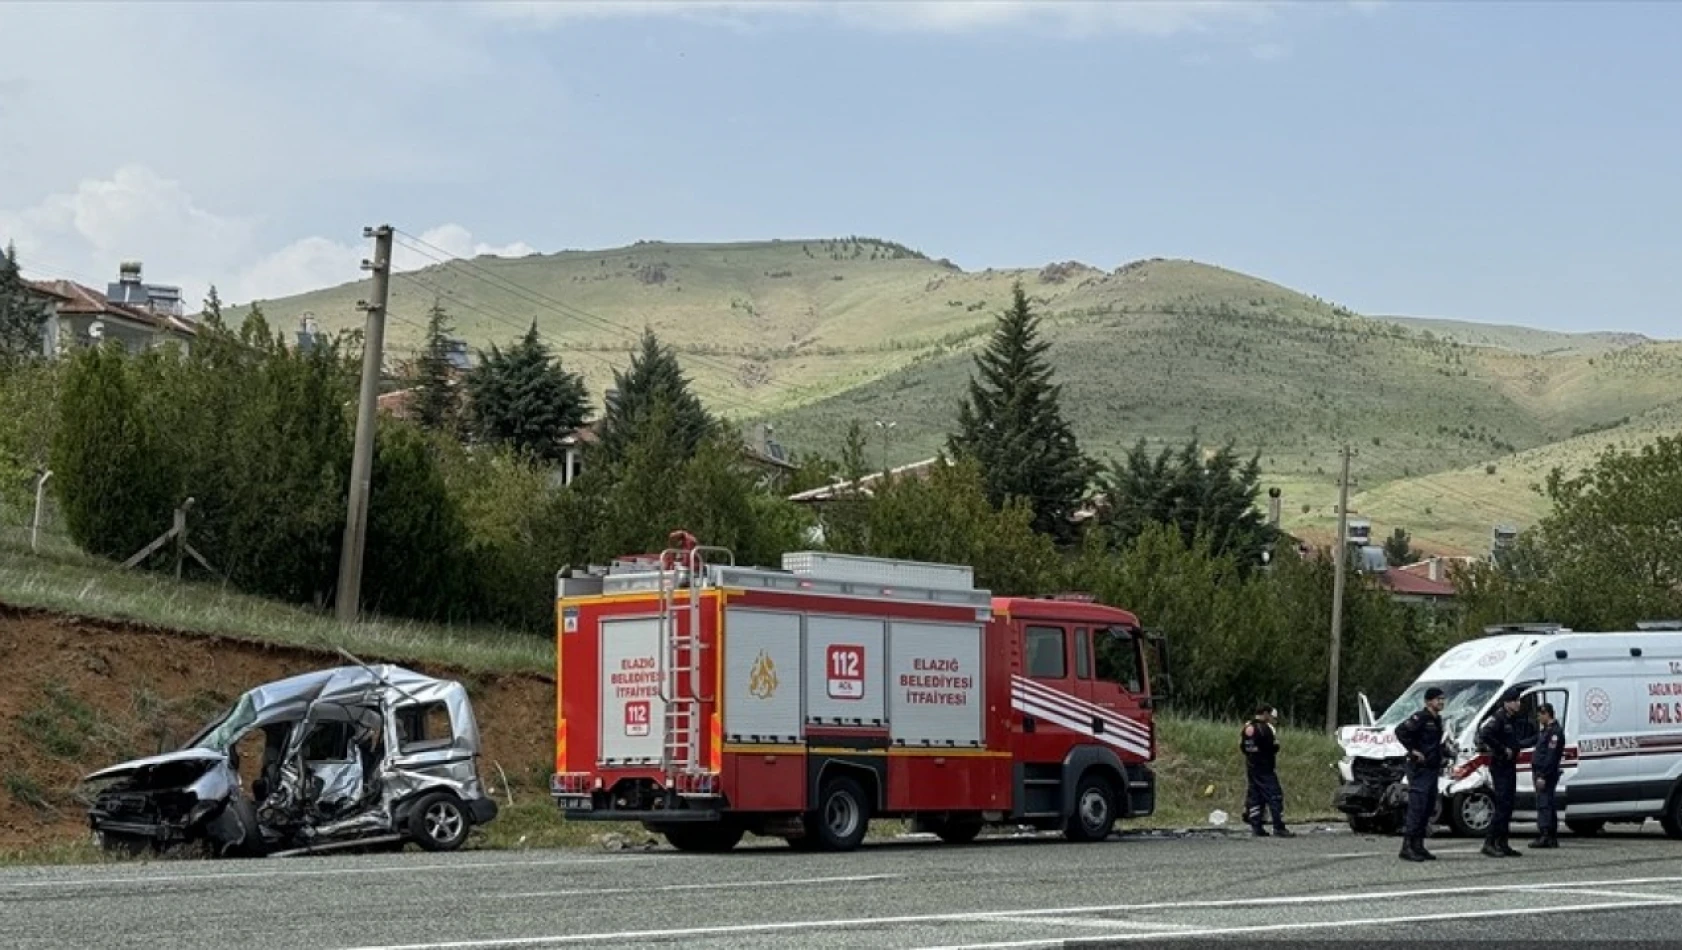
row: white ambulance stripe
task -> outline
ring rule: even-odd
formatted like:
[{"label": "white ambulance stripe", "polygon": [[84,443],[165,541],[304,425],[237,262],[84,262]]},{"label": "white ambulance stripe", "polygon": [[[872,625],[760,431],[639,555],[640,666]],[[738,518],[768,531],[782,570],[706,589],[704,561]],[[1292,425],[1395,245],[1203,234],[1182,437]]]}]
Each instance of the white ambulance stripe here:
[{"label": "white ambulance stripe", "polygon": [[1013,675],[1013,687],[1036,693],[1048,701],[1081,713],[1099,717],[1122,732],[1130,733],[1135,739],[1148,742],[1150,733],[1142,724],[1117,713],[1029,679]]},{"label": "white ambulance stripe", "polygon": [[1084,722],[1061,711],[1042,706],[1030,699],[1018,696],[1013,702],[1013,708],[1019,711],[1031,714],[1083,736],[1088,737],[1139,756],[1143,758],[1150,758],[1147,749],[1124,737],[1107,733],[1099,735],[1093,732],[1089,722]]}]

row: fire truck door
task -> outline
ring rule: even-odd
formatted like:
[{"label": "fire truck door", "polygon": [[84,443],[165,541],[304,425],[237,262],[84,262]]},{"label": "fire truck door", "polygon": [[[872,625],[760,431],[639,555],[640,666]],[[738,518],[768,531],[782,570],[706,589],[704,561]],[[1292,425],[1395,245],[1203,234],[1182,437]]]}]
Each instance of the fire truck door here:
[{"label": "fire truck door", "polygon": [[[1060,762],[1068,750],[1071,732],[1077,735],[1091,735],[1091,716],[1079,707],[1078,664],[1073,647],[1075,638],[1071,629],[1059,624],[1028,621],[1023,630],[1025,681],[1018,684],[1016,691],[1022,754],[1027,761]],[[1090,678],[1085,686],[1090,690]]]}]

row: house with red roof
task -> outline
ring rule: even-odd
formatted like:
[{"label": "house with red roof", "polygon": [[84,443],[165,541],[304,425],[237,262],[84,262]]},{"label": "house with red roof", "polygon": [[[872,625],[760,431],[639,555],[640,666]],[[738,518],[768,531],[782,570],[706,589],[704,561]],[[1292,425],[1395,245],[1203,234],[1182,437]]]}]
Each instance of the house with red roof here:
[{"label": "house with red roof", "polygon": [[47,317],[42,326],[42,352],[47,358],[54,358],[67,349],[115,339],[133,354],[173,342],[186,350],[197,335],[197,326],[184,315],[178,287],[145,284],[141,278],[141,264],[127,261],[120,266],[118,281],[109,284],[104,293],[71,280],[25,281],[27,287],[47,303]]}]

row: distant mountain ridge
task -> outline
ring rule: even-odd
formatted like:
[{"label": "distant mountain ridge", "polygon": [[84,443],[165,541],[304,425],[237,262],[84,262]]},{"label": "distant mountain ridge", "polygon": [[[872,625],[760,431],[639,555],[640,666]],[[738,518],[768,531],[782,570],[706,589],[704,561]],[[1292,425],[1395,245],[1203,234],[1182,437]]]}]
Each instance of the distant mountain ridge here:
[{"label": "distant mountain ridge", "polygon": [[[477,349],[514,340],[534,321],[568,367],[583,374],[598,401],[644,326],[677,349],[701,396],[722,414],[773,424],[778,441],[793,451],[836,451],[849,420],[871,427],[874,461],[899,464],[934,454],[952,423],[975,352],[1019,279],[1039,309],[1076,434],[1098,456],[1115,456],[1142,436],[1157,446],[1198,436],[1259,452],[1271,483],[1285,488],[1288,526],[1313,527],[1329,519],[1338,444],[1356,445],[1357,492],[1441,472],[1472,470],[1591,431],[1611,431],[1682,394],[1682,343],[1616,333],[1569,333],[1429,318],[1373,317],[1251,275],[1192,261],[1150,258],[1106,269],[1073,260],[1028,268],[970,271],[893,241],[853,237],[714,244],[646,242],[610,249],[454,261],[393,277],[387,336],[393,358],[413,356],[435,298],[450,311],[460,336]],[[1490,496],[1457,504],[1456,522],[1444,523],[1424,508],[1368,511],[1376,523],[1428,523],[1446,550],[1475,548],[1515,486],[1458,482],[1453,489]],[[307,312],[328,331],[362,325],[355,303],[371,291],[364,280],[261,304],[271,324],[287,329]]]}]

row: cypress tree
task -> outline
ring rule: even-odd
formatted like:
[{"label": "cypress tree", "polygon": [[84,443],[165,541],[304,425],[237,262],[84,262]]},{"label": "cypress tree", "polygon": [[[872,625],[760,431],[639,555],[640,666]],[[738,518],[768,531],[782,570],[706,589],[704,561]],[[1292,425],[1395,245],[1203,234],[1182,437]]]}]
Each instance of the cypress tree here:
[{"label": "cypress tree", "polygon": [[415,366],[416,384],[416,414],[421,425],[435,431],[450,431],[457,421],[458,396],[449,359],[450,340],[449,335],[454,329],[442,304],[436,300],[429,310],[425,346]]},{"label": "cypress tree", "polygon": [[0,361],[9,366],[30,361],[42,355],[42,328],[47,316],[46,304],[24,284],[14,245],[9,243],[0,257]]},{"label": "cypress tree", "polygon": [[493,345],[489,355],[481,353],[481,362],[467,377],[469,416],[476,437],[484,441],[509,444],[523,453],[547,461],[559,461],[565,453],[561,440],[582,425],[587,415],[587,394],[582,378],[564,369],[538,335],[535,321],[523,338],[505,353]]},{"label": "cypress tree", "polygon": [[[606,407],[598,433],[597,455],[609,465],[624,459],[632,445],[644,437],[643,428],[653,425],[662,432],[661,438],[669,442],[680,459],[692,458],[703,439],[719,433],[721,427],[692,392],[674,353],[659,342],[651,330],[645,329],[629,367],[625,372],[615,372],[615,394]],[[664,407],[658,414],[653,411],[656,406]]]},{"label": "cypress tree", "polygon": [[975,459],[981,469],[989,502],[997,509],[1018,498],[1033,511],[1032,528],[1061,542],[1071,540],[1076,530],[1069,517],[1077,510],[1096,467],[1082,452],[1060,409],[1061,386],[1052,382],[1052,370],[1044,356],[1050,344],[1038,338],[1039,317],[1032,312],[1020,281],[1013,288],[1013,305],[999,316],[989,345],[975,359],[979,377],[971,376],[968,399],[959,407],[959,431],[950,438],[949,447],[955,456]]}]

